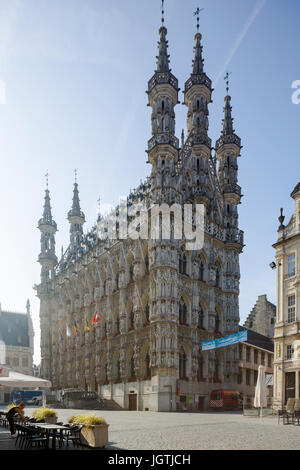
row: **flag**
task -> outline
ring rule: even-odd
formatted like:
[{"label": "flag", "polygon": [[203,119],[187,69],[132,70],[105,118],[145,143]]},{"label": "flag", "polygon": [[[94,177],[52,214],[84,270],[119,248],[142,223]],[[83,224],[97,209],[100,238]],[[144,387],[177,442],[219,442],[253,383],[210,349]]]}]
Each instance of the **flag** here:
[{"label": "flag", "polygon": [[87,317],[85,315],[86,327],[87,331],[90,331],[90,325],[89,325]]},{"label": "flag", "polygon": [[95,315],[93,317],[92,322],[94,325],[97,324],[100,319],[98,313],[99,312],[95,312]]}]

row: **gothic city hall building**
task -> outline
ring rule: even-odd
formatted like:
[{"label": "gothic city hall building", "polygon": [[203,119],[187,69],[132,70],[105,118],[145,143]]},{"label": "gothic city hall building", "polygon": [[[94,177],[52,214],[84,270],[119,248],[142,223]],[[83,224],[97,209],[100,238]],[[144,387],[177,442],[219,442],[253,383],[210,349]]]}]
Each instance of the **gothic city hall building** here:
[{"label": "gothic city hall building", "polygon": [[[231,98],[226,92],[222,132],[214,147],[209,136],[209,106],[212,101],[212,82],[204,70],[202,37],[198,30],[195,36],[194,57],[191,71],[184,86],[183,99],[187,113],[187,132],[178,139],[175,133],[175,109],[179,101],[178,79],[171,73],[168,51],[167,30],[163,22],[160,28],[156,71],[148,83],[147,95],[152,112],[151,119],[152,134],[148,143],[147,153],[151,171],[149,177],[130,193],[126,202],[127,208],[141,203],[150,212],[154,206],[190,205],[194,217],[196,205],[205,206],[204,243],[199,249],[188,249],[186,237],[176,238],[173,233],[174,215],[170,210],[171,237],[137,237],[100,238],[98,232],[98,223],[104,221],[102,215],[88,234],[84,233],[85,216],[80,205],[77,179],[74,185],[72,206],[68,214],[70,229],[70,244],[59,260],[55,251],[55,237],[57,226],[52,216],[48,186],[45,193],[44,212],[38,224],[41,235],[41,248],[39,259],[41,266],[41,281],[36,287],[40,303],[41,347],[41,376],[51,380],[54,390],[75,389],[97,392],[101,398],[113,400],[124,409],[159,411],[174,411],[182,408],[193,410],[204,409],[209,406],[210,392],[217,389],[233,390],[237,388],[238,366],[238,346],[203,352],[200,343],[239,332],[239,256],[243,249],[243,234],[238,225],[238,209],[241,199],[241,188],[238,184],[238,159],[241,149],[241,141],[233,129]],[[133,223],[135,215],[128,217]],[[191,225],[195,227],[195,216]]]}]

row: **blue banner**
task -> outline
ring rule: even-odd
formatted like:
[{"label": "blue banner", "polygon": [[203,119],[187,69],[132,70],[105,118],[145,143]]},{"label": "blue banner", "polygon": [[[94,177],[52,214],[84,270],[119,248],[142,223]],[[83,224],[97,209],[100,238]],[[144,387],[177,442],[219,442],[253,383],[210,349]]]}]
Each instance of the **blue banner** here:
[{"label": "blue banner", "polygon": [[247,341],[248,335],[248,331],[246,330],[233,335],[210,341],[202,342],[202,351],[205,351],[212,350],[232,345],[242,342]]}]

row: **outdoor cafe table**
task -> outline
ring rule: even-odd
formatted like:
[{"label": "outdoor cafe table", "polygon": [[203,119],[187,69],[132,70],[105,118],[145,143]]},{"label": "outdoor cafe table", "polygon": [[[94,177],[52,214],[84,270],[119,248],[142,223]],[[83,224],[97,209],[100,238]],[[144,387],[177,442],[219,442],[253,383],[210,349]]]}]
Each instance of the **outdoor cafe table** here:
[{"label": "outdoor cafe table", "polygon": [[47,446],[49,449],[49,438],[52,437],[52,449],[54,450],[56,449],[56,445],[57,431],[61,430],[60,431],[60,435],[61,434],[63,430],[70,430],[70,428],[65,426],[53,424],[45,423],[31,423],[32,426],[37,427],[45,431],[47,440]]}]

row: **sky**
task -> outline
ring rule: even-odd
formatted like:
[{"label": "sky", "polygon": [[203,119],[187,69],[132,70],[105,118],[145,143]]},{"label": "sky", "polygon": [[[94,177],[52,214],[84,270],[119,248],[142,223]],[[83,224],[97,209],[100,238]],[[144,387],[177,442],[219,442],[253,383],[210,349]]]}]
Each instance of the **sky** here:
[{"label": "sky", "polygon": [[[159,0],[0,0],[0,166],[1,170],[0,199],[1,229],[0,301],[4,310],[25,312],[26,300],[30,299],[35,332],[35,363],[40,361],[39,338],[39,303],[32,286],[40,280],[40,266],[37,262],[40,246],[40,234],[36,226],[42,214],[46,172],[48,171],[53,216],[58,225],[56,240],[57,255],[68,246],[69,228],[67,213],[71,207],[74,176],[74,169],[78,169],[78,179],[82,209],[86,216],[85,231],[89,230],[96,220],[99,196],[103,207],[116,203],[150,173],[145,150],[151,134],[150,119],[151,111],[147,104],[146,88],[156,66],[157,44],[161,13]],[[284,208],[287,223],[294,209],[290,193],[299,181],[299,138],[300,106],[292,103],[292,83],[300,78],[299,54],[300,32],[298,21],[300,14],[300,0],[201,0],[165,0],[165,24],[168,29],[169,50],[172,72],[179,80],[181,90],[191,72],[196,21],[193,13],[199,5],[202,9],[200,20],[206,73],[214,82],[213,102],[210,106],[210,136],[214,142],[220,135],[225,91],[224,74],[229,71],[235,130],[242,139],[243,147],[239,164],[239,182],[244,196],[239,207],[240,227],[245,233],[245,247],[240,259],[241,268],[240,315],[242,323],[253,307],[259,295],[266,294],[271,302],[276,303],[276,274],[268,265],[275,259],[272,244],[276,242],[280,207]],[[178,138],[186,125],[186,108],[180,104],[176,108],[176,131]]]}]

